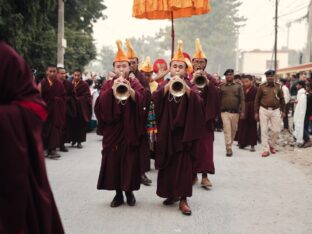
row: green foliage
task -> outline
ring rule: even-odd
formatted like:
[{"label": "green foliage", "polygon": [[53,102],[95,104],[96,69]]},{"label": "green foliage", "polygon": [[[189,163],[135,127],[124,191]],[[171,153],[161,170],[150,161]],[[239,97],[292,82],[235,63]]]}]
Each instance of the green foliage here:
[{"label": "green foliage", "polygon": [[65,62],[65,66],[68,71],[71,71],[77,68],[83,69],[91,60],[95,59],[96,55],[96,50],[95,45],[94,45],[92,36],[89,34],[80,32],[66,28],[65,33],[65,38],[67,38],[67,43],[71,46],[66,49],[65,57],[64,58]]},{"label": "green foliage", "polygon": [[164,42],[161,37],[161,36],[156,35],[155,37],[149,36],[144,36],[137,38],[133,37],[129,38],[134,48],[138,55],[140,61],[144,60],[146,56],[150,56],[152,61],[158,58],[170,58],[169,54],[166,54],[167,50],[166,51],[166,47],[164,47]]},{"label": "green foliage", "polygon": [[[14,0],[8,1],[4,0],[0,0],[0,35],[18,51],[22,54],[31,66],[41,70],[49,63],[56,63],[57,47],[57,26],[58,8],[57,1],[53,0]],[[93,30],[92,23],[101,18],[106,18],[102,13],[106,8],[102,0],[65,0],[65,37],[67,40],[67,47],[65,51],[65,67],[70,70],[77,67],[83,67],[96,57],[96,52],[92,35]]]},{"label": "green foliage", "polygon": [[112,70],[113,66],[113,62],[115,57],[115,53],[112,48],[107,46],[103,46],[99,54],[99,61],[101,68],[102,72],[105,74]]}]

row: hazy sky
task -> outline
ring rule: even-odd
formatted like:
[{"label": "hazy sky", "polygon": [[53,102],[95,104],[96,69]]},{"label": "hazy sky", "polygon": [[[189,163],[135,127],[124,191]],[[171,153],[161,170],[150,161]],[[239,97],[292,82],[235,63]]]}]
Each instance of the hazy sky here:
[{"label": "hazy sky", "polygon": [[[116,39],[124,39],[128,37],[147,35],[154,35],[161,28],[169,25],[169,21],[163,20],[160,21],[136,19],[132,17],[132,6],[133,0],[103,0],[107,8],[104,12],[108,19],[98,21],[94,26],[94,35],[98,50],[104,45],[109,45],[115,48],[115,43]],[[239,47],[242,50],[251,50],[255,49],[272,50],[274,41],[274,26],[275,0],[241,0],[243,4],[240,8],[239,15],[247,18],[246,25],[240,30]],[[279,0],[279,47],[286,46],[287,38],[287,30],[286,23],[301,17],[307,13],[308,4],[311,0]],[[307,36],[307,24],[305,20],[300,23],[293,23],[290,29],[290,38],[289,43],[291,49],[300,49],[304,47]]]}]

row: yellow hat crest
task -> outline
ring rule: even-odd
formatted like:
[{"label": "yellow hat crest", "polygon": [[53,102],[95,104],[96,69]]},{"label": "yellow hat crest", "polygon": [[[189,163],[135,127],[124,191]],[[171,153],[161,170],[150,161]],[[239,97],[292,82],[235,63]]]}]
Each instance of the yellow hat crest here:
[{"label": "yellow hat crest", "polygon": [[140,64],[139,69],[140,71],[148,73],[153,72],[153,67],[151,63],[151,60],[149,56],[147,56],[145,60],[146,61],[144,61]]},{"label": "yellow hat crest", "polygon": [[127,56],[125,54],[122,48],[122,42],[119,40],[116,41],[118,51],[117,52],[114,62],[129,61]]},{"label": "yellow hat crest", "polygon": [[138,58],[136,52],[135,52],[131,43],[129,39],[126,39],[127,55],[128,58],[130,59],[134,58]]},{"label": "yellow hat crest", "polygon": [[171,60],[172,61],[178,61],[185,62],[185,58],[183,54],[183,42],[182,40],[178,40],[178,46],[177,51],[174,56]]},{"label": "yellow hat crest", "polygon": [[199,38],[198,37],[195,41],[195,53],[193,57],[193,59],[206,59],[206,57],[202,49],[201,43]]}]

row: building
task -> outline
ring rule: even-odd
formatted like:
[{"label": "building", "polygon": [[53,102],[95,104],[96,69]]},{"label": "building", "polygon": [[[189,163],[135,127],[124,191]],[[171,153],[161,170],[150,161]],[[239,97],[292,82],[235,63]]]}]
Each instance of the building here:
[{"label": "building", "polygon": [[[251,74],[253,75],[263,77],[263,75],[266,70],[274,68],[274,55],[272,51],[254,50],[252,51],[244,51],[241,53],[240,62],[240,67],[239,65],[240,71],[238,72]],[[288,50],[281,50],[283,51],[278,51],[277,58],[278,59],[277,64],[277,68],[289,67],[289,55],[290,51]]]}]

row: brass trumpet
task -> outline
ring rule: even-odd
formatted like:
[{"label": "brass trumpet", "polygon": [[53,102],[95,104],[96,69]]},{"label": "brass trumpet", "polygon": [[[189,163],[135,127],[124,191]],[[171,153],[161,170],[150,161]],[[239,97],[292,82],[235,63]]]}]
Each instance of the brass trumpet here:
[{"label": "brass trumpet", "polygon": [[169,92],[175,97],[180,97],[184,95],[186,91],[186,89],[185,85],[183,81],[180,77],[176,76],[176,78],[171,84],[169,88]]},{"label": "brass trumpet", "polygon": [[[130,96],[130,86],[129,88],[128,84],[122,82],[120,83],[119,83],[114,87],[113,92],[114,95],[117,100],[122,101],[127,100]],[[122,75],[119,77],[122,77],[124,79]]]},{"label": "brass trumpet", "polygon": [[200,72],[199,75],[195,76],[194,79],[194,84],[199,88],[204,88],[207,84],[207,79],[204,75],[203,72]]}]

